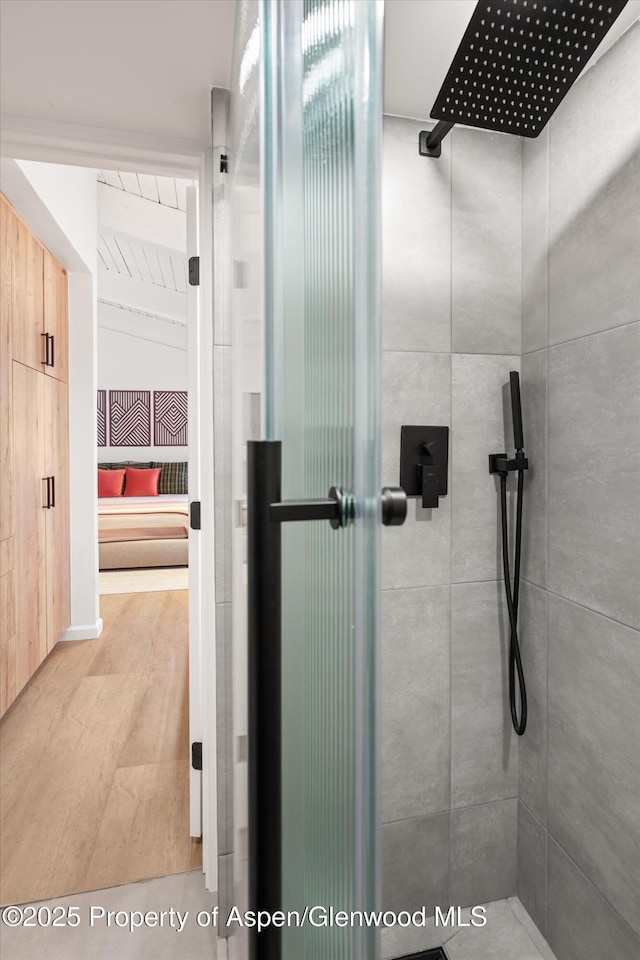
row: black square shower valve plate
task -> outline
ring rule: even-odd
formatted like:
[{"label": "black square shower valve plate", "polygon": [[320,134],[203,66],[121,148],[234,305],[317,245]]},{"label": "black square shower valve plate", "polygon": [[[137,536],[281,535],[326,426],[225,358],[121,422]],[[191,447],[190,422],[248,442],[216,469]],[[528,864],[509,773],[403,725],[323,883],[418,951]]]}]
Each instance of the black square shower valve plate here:
[{"label": "black square shower valve plate", "polygon": [[448,460],[449,426],[421,426],[403,425],[401,429],[400,484],[408,497],[422,497],[422,468],[436,477],[439,496],[446,496],[448,487]]},{"label": "black square shower valve plate", "polygon": [[538,136],[626,4],[628,0],[479,0],[430,114],[432,118],[479,128],[528,137]]}]

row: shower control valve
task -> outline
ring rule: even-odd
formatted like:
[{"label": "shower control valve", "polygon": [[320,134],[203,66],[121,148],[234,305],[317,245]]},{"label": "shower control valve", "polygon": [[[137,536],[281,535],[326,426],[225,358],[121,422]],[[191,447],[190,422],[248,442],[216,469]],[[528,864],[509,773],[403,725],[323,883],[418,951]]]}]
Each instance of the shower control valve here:
[{"label": "shower control valve", "polygon": [[400,482],[408,496],[420,499],[423,509],[438,508],[440,497],[447,495],[448,483],[448,458],[449,428],[445,426],[422,426],[404,425],[401,429]]}]

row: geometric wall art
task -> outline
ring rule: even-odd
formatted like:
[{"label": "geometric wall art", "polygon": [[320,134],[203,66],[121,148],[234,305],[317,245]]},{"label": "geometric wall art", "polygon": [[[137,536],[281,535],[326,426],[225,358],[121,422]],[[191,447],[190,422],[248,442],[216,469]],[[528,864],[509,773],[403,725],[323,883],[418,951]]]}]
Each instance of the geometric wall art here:
[{"label": "geometric wall art", "polygon": [[150,391],[116,390],[109,390],[109,446],[114,447],[150,446],[151,441],[150,416]]},{"label": "geometric wall art", "polygon": [[107,422],[106,399],[106,390],[97,390],[97,445],[105,448],[107,439]]},{"label": "geometric wall art", "polygon": [[154,446],[186,446],[188,442],[188,400],[187,391],[172,390],[168,391],[154,391]]}]

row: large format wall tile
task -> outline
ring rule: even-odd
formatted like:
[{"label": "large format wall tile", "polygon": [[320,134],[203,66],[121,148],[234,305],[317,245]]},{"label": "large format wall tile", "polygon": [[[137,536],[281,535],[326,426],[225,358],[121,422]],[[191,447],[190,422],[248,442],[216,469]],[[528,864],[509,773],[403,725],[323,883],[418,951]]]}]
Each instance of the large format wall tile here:
[{"label": "large format wall tile", "polygon": [[383,246],[382,335],[384,348],[395,350],[451,351],[451,151],[450,138],[445,139],[441,158],[435,161],[418,155],[418,132],[431,124],[393,117],[385,117],[382,192],[382,242]]},{"label": "large format wall tile", "polygon": [[[448,354],[393,352],[384,352],[382,380],[382,481],[384,485],[397,485],[399,481],[400,449],[400,429],[402,425],[449,425],[451,421],[451,358]],[[410,500],[407,519],[402,527],[383,528],[382,543],[382,588],[399,588],[449,583],[451,578],[450,572],[451,496],[441,498],[439,509],[423,510],[418,500]]]},{"label": "large format wall tile", "polygon": [[[589,70],[573,87],[550,122],[549,241],[549,321],[550,343],[556,343],[637,320],[640,316],[640,131],[637,106],[640,101],[640,24],[636,24],[598,62],[597,69]],[[607,132],[594,150],[593,131],[596,117],[606,117]]]},{"label": "large format wall tile", "polygon": [[522,148],[518,138],[457,128],[452,135],[452,348],[455,352],[519,354],[521,347],[521,264]]},{"label": "large format wall tile", "polygon": [[413,911],[425,906],[428,913],[433,911],[434,905],[446,905],[449,886],[449,812],[424,817],[383,824],[381,841],[382,905],[384,910],[398,911],[403,910]]},{"label": "large format wall tile", "polygon": [[522,573],[525,578],[543,587],[547,584],[547,411],[548,350],[541,350],[522,356],[521,386],[524,444],[530,467],[525,474],[524,483],[523,534],[522,555]]},{"label": "large format wall tile", "polygon": [[547,846],[547,834],[545,829],[532,815],[522,801],[518,801],[518,897],[540,931],[544,934],[546,927]]},{"label": "large format wall tile", "polygon": [[546,825],[547,811],[547,609],[548,593],[524,580],[521,584],[519,612],[519,638],[527,695],[528,717],[525,733],[518,741],[519,796],[542,823]]},{"label": "large format wall tile", "polygon": [[640,322],[549,349],[549,589],[632,626],[640,627],[640,592],[637,586],[640,567],[640,509],[638,499],[640,476],[640,446],[637,442],[640,426]]},{"label": "large format wall tile", "polygon": [[549,130],[548,125],[536,139],[523,139],[523,193],[522,228],[522,352],[527,353],[547,346],[548,327],[548,170]]},{"label": "large format wall tile", "polygon": [[454,905],[469,906],[492,901],[515,895],[517,884],[516,876],[517,864],[517,798],[450,811],[451,872],[450,903]]},{"label": "large format wall tile", "polygon": [[[488,457],[490,453],[508,452],[513,450],[510,396],[508,392],[509,372],[520,368],[520,358],[515,356],[498,356],[454,354],[452,358],[452,428],[451,445],[452,481],[452,582],[490,580],[502,578],[499,517],[499,480],[488,473]],[[513,499],[510,492],[510,515],[513,516]],[[513,491],[513,480],[509,481],[509,489]]]},{"label": "large format wall tile", "polygon": [[452,808],[517,796],[517,737],[512,728],[509,709],[507,668],[508,630],[502,583],[495,582],[454,584],[451,589],[452,623],[451,706],[451,788]]},{"label": "large format wall tile", "polygon": [[381,719],[382,753],[381,810],[383,822],[409,818],[449,809],[450,715],[450,586],[439,587],[384,591],[382,597],[382,698]]},{"label": "large format wall tile", "polygon": [[549,836],[548,847],[548,880],[546,937],[558,960],[637,960],[640,955],[640,940],[560,847]]},{"label": "large format wall tile", "polygon": [[640,635],[636,631],[553,595],[549,596],[548,725],[548,830],[627,922],[640,934],[640,752],[637,745],[640,726]]}]

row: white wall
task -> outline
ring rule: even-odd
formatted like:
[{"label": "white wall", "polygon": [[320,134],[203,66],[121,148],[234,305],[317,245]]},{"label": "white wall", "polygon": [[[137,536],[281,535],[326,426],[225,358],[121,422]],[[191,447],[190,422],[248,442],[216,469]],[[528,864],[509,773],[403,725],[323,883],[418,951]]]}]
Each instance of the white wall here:
[{"label": "white wall", "polygon": [[[117,389],[150,390],[153,404],[153,390],[187,390],[188,382],[186,342],[184,348],[139,338],[99,325],[98,330],[98,388],[108,391]],[[98,461],[140,460],[181,461],[187,460],[187,446],[162,447],[153,445],[153,422],[151,423],[151,447],[98,447]],[[99,323],[103,314],[109,311],[109,307],[99,303],[98,308]],[[136,322],[136,314],[127,314],[133,327]],[[165,326],[161,321],[154,321],[158,326]]]},{"label": "white wall", "polygon": [[103,625],[99,615],[98,584],[95,393],[96,389],[95,345],[96,341],[96,276],[97,184],[95,171],[82,168],[22,161],[2,160],[2,189],[32,229],[69,272],[69,411],[71,559],[71,624],[64,638],[79,639],[99,636]]}]

